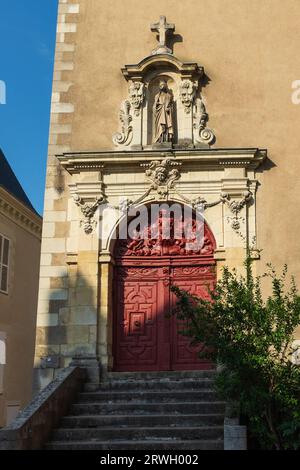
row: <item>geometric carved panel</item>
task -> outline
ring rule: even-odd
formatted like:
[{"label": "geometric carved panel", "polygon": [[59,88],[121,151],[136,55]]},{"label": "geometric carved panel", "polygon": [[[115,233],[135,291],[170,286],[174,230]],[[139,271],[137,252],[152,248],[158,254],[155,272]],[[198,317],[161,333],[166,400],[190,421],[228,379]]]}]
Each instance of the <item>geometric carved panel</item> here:
[{"label": "geometric carved panel", "polygon": [[120,279],[117,283],[116,312],[115,325],[115,339],[116,343],[115,354],[115,358],[117,370],[135,370],[135,367],[141,364],[148,369],[152,367],[155,371],[157,360],[157,286],[155,282],[140,282],[139,280],[120,282]]},{"label": "geometric carved panel", "polygon": [[179,321],[174,317],[166,317],[175,306],[176,298],[169,290],[172,283],[194,295],[204,298],[208,298],[208,287],[213,288],[215,281],[215,275],[214,266],[166,266],[166,260],[162,268],[152,267],[155,272],[154,279],[147,281],[143,275],[144,268],[137,266],[126,272],[131,274],[124,278],[124,267],[115,267],[115,286],[116,290],[115,303],[114,336],[114,371],[180,370],[209,369],[212,364],[198,357],[199,347],[191,346],[191,339],[179,333],[184,327],[184,323]]}]

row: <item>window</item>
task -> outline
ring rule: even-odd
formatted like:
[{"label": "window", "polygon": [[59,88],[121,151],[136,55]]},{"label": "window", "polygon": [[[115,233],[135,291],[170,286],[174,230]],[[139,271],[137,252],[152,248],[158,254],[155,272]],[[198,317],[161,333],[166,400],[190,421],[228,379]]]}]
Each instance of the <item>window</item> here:
[{"label": "window", "polygon": [[10,242],[7,238],[0,234],[0,292],[4,293],[8,293],[8,277],[9,257]]},{"label": "window", "polygon": [[6,426],[10,425],[13,422],[17,416],[20,410],[20,402],[16,401],[17,402],[9,402],[7,403],[6,414]]}]

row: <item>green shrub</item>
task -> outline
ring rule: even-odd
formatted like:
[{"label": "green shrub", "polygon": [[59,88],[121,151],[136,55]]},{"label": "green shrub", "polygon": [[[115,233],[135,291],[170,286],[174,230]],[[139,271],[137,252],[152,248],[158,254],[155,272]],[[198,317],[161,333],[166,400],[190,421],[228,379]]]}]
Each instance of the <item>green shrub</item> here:
[{"label": "green shrub", "polygon": [[291,359],[293,352],[293,337],[296,327],[300,325],[300,299],[293,278],[286,289],[287,267],[279,277],[269,264],[268,270],[264,275],[272,284],[272,293],[268,299],[263,299],[261,287],[261,277],[254,277],[250,254],[245,261],[245,276],[239,276],[235,270],[223,269],[223,275],[213,292],[210,292],[211,300],[204,300],[191,295],[175,286],[171,288],[178,298],[177,306],[173,313],[180,320],[185,320],[182,333],[191,337],[193,344],[203,344],[199,355],[209,359],[221,367],[216,383],[218,391],[225,400],[233,404],[238,402],[241,414],[247,418],[249,431],[263,449],[300,449],[300,367],[294,364]]}]

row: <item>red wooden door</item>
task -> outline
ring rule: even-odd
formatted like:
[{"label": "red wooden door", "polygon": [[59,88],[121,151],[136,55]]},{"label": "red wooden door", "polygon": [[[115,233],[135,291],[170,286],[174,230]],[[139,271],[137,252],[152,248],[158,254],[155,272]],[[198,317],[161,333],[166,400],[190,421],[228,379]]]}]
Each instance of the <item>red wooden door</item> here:
[{"label": "red wooden door", "polygon": [[[171,346],[172,350],[171,359],[171,370],[180,370],[209,369],[213,366],[210,362],[202,358],[197,355],[202,346],[196,347],[191,345],[191,339],[180,333],[184,328],[184,322],[180,322],[174,315],[172,318],[172,337]],[[214,266],[182,266],[173,268],[172,277],[172,283],[191,294],[201,298],[209,299],[209,289],[212,289],[215,283],[215,273]],[[174,294],[170,293],[170,309],[174,309],[177,300]]]},{"label": "red wooden door", "polygon": [[210,363],[198,357],[198,348],[191,346],[191,339],[179,333],[182,326],[174,316],[169,317],[170,310],[174,308],[176,299],[170,290],[170,285],[174,284],[200,297],[207,297],[209,288],[213,287],[215,280],[215,264],[213,259],[214,241],[212,235],[206,226],[204,247],[197,253],[185,253],[181,243],[180,250],[176,253],[175,243],[171,240],[164,244],[160,239],[160,248],[156,240],[153,244],[146,241],[144,253],[142,240],[135,244],[131,240],[119,241],[115,252],[116,264],[114,275],[114,316],[113,320],[114,342],[113,348],[114,360],[114,371],[146,371],[207,369],[213,367]]},{"label": "red wooden door", "polygon": [[159,277],[159,268],[145,268],[134,266],[132,267],[117,267],[115,271],[115,295],[114,342],[115,340],[114,355],[115,370],[123,371],[148,370],[167,370],[169,366],[165,365],[164,346],[164,333],[165,311],[163,285],[162,281]]}]

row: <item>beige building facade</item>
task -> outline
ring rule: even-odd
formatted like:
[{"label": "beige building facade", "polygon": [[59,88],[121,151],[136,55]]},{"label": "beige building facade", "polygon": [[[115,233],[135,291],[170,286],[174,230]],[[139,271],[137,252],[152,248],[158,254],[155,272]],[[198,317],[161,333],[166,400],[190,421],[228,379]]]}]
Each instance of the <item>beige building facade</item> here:
[{"label": "beige building facade", "polygon": [[32,396],[32,372],[34,353],[36,316],[38,290],[42,219],[34,210],[1,151],[0,152],[0,311],[0,427],[9,424],[20,410],[29,402]]},{"label": "beige building facade", "polygon": [[297,124],[300,112],[297,102],[297,82],[300,78],[300,66],[297,60],[299,3],[294,0],[239,1],[227,0],[203,1],[189,0],[181,4],[173,0],[147,1],[60,0],[59,7],[44,216],[35,360],[35,388],[42,388],[54,378],[58,371],[76,358],[94,366],[99,362],[103,370],[114,369],[116,344],[114,317],[115,234],[129,210],[154,203],[179,204],[201,212],[215,240],[214,257],[218,277],[224,264],[241,268],[247,243],[255,245],[255,268],[257,273],[264,272],[266,262],[271,262],[279,269],[286,263],[300,285],[299,254],[299,164]]}]

